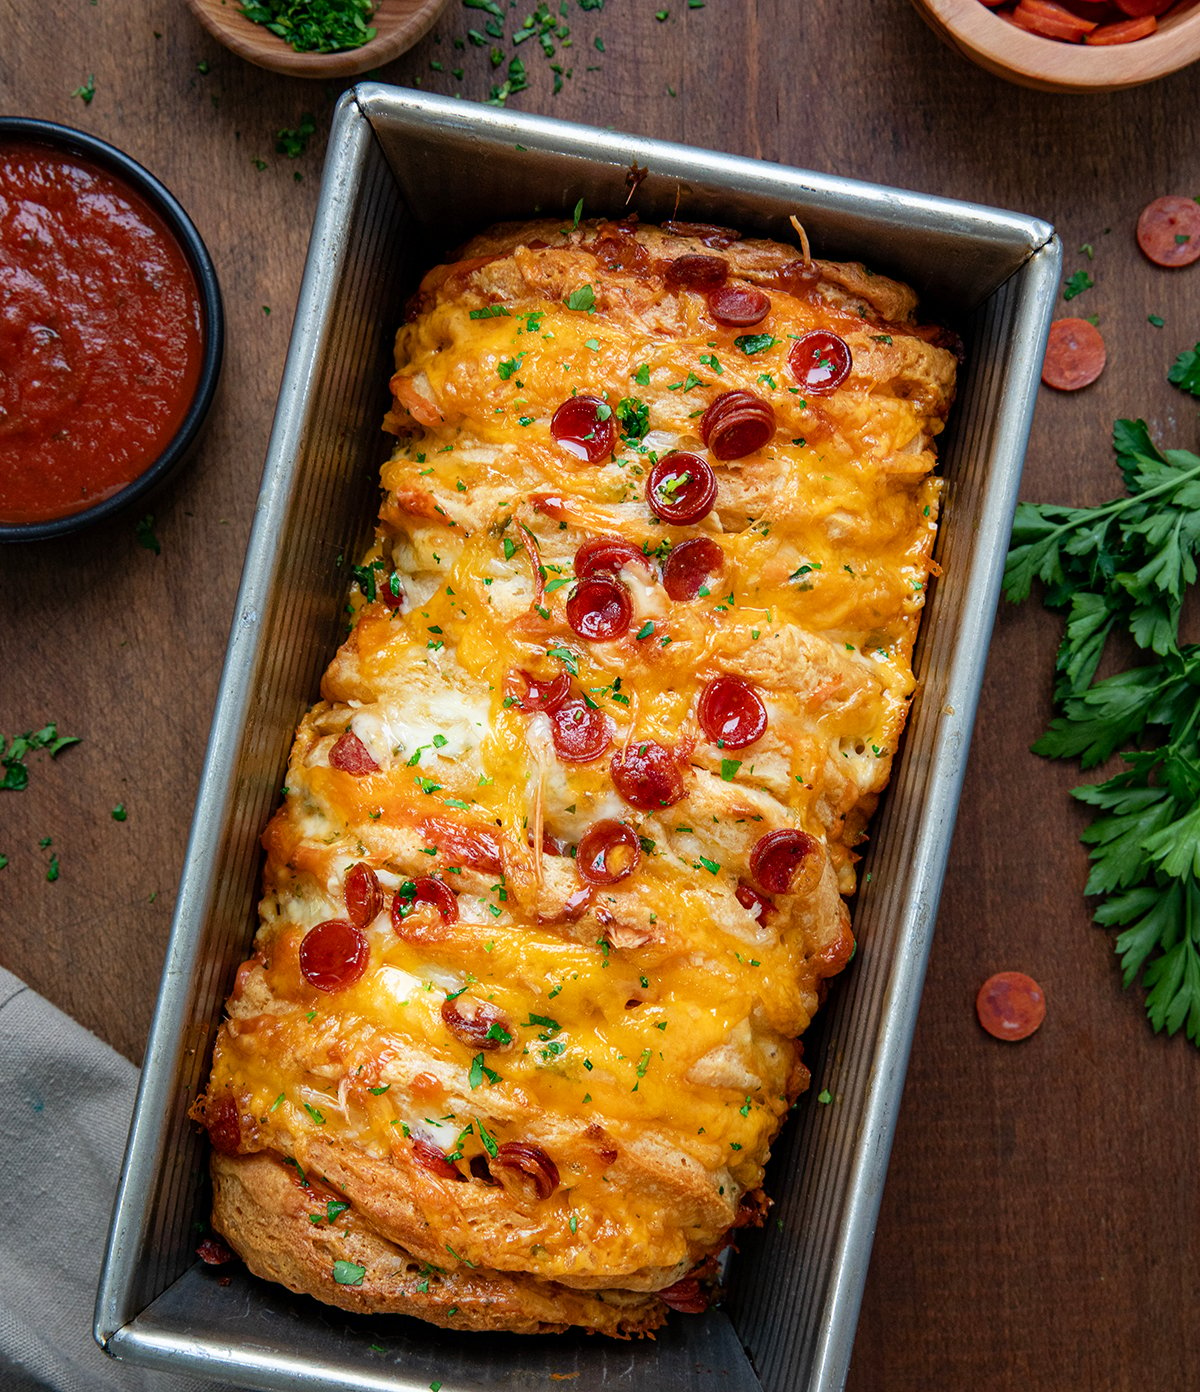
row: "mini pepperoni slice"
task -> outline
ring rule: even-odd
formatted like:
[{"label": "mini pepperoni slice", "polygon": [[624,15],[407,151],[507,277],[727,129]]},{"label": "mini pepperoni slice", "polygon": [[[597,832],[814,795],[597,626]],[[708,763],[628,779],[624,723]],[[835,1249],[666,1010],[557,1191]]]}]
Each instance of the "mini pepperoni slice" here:
[{"label": "mini pepperoni slice", "polygon": [[535,678],[523,670],[519,670],[514,676],[524,683],[525,693],[516,697],[520,709],[524,711],[550,711],[556,709],[570,693],[570,679],[567,674],[561,673],[544,680]]},{"label": "mini pepperoni slice", "polygon": [[666,262],[663,269],[663,280],[669,286],[685,287],[698,290],[711,290],[723,284],[728,277],[728,264],[723,257],[703,254],[687,254]]},{"label": "mini pepperoni slice", "polygon": [[773,901],[744,882],[739,882],[735,892],[736,901],[761,925],[766,923],[774,910]]},{"label": "mini pepperoni slice", "polygon": [[361,930],[347,919],[331,919],[318,924],[305,934],[299,948],[299,967],[304,978],[315,988],[328,993],[340,991],[352,985],[363,975],[369,960],[369,946]]},{"label": "mini pepperoni slice", "polygon": [[852,365],[852,356],[849,347],[839,335],[826,330],[816,329],[804,334],[794,342],[788,353],[789,368],[798,384],[803,390],[812,395],[829,395],[836,391],[849,375]]},{"label": "mini pepperoni slice", "polygon": [[717,482],[711,466],[701,456],[685,451],[674,451],[659,459],[651,468],[647,481],[646,496],[651,510],[662,520],[675,525],[687,525],[697,522],[711,511],[717,495]]},{"label": "mini pepperoni slice", "polygon": [[1036,981],[1021,972],[1000,972],[987,979],[979,989],[976,1000],[976,1010],[981,1026],[995,1038],[1008,1041],[1019,1041],[1032,1035],[1040,1026],[1045,1018],[1046,1008],[1044,993]]},{"label": "mini pepperoni slice", "polygon": [[489,1161],[489,1171],[508,1191],[523,1195],[526,1190],[540,1201],[548,1200],[560,1183],[559,1171],[551,1158],[539,1145],[523,1142],[504,1142],[498,1146],[496,1155]]},{"label": "mini pepperoni slice", "polygon": [[709,583],[721,575],[724,567],[724,554],[719,544],[710,537],[695,537],[683,542],[669,553],[662,572],[663,585],[669,597],[676,601],[689,601],[699,596],[702,589],[710,588]]},{"label": "mini pepperoni slice", "polygon": [[604,819],[592,825],[584,835],[577,848],[576,863],[581,878],[591,885],[609,886],[618,883],[634,872],[640,858],[640,844],[636,832],[624,823],[611,819]]},{"label": "mini pepperoni slice", "polygon": [[1194,199],[1181,196],[1164,196],[1153,201],[1144,208],[1138,219],[1136,235],[1140,249],[1155,264],[1169,268],[1182,267],[1200,259],[1200,205]]},{"label": "mini pepperoni slice", "polygon": [[448,1030],[467,1047],[489,1051],[505,1049],[512,1045],[515,1031],[508,1018],[496,1007],[484,1001],[461,1002],[447,998],[441,1006],[441,1016]]},{"label": "mini pepperoni slice", "polygon": [[566,499],[560,495],[540,493],[536,493],[529,496],[530,505],[537,511],[558,521],[566,521],[569,513],[569,505]]},{"label": "mini pepperoni slice", "polygon": [[399,610],[404,606],[405,594],[399,573],[393,570],[387,578],[380,583],[377,588],[377,595],[380,601],[393,610]]},{"label": "mini pepperoni slice", "polygon": [[1115,45],[1133,42],[1156,32],[1158,26],[1157,21],[1152,15],[1139,19],[1133,19],[1102,25],[1085,37],[1084,43],[1094,46]]},{"label": "mini pepperoni slice", "polygon": [[442,881],[433,877],[421,877],[414,881],[406,881],[402,883],[393,898],[391,912],[393,927],[402,937],[411,929],[402,926],[420,907],[434,908],[443,925],[458,922],[457,895]]},{"label": "mini pepperoni slice", "polygon": [[357,776],[364,776],[379,772],[380,767],[364,743],[351,731],[347,731],[336,740],[330,749],[329,756],[329,765],[333,768]]},{"label": "mini pepperoni slice", "polygon": [[633,543],[618,535],[603,535],[586,539],[577,549],[574,562],[576,577],[586,578],[602,573],[615,576],[624,565],[639,564],[648,574],[652,574],[652,566],[647,556]]},{"label": "mini pepperoni slice", "polygon": [[1131,19],[1142,19],[1148,17],[1156,17],[1164,13],[1173,4],[1175,0],[1113,0],[1117,8]]},{"label": "mini pepperoni slice", "polygon": [[1019,0],[1017,12],[1042,17],[1065,27],[1071,31],[1069,37],[1078,38],[1094,30],[1097,26],[1096,22],[1082,18],[1053,0]]},{"label": "mini pepperoni slice", "polygon": [[661,230],[669,235],[692,238],[711,248],[725,249],[741,239],[741,233],[723,226],[694,222],[667,220],[660,224]]},{"label": "mini pepperoni slice", "polygon": [[442,1150],[432,1143],[420,1137],[412,1139],[412,1147],[415,1160],[420,1167],[437,1176],[445,1179],[460,1180],[464,1178]]},{"label": "mini pepperoni slice", "polygon": [[681,1313],[696,1314],[705,1313],[711,1302],[710,1294],[695,1277],[685,1277],[666,1288],[657,1292],[658,1298],[672,1309]]},{"label": "mini pepperoni slice", "polygon": [[602,462],[611,455],[616,440],[611,408],[599,398],[585,395],[569,398],[556,409],[551,421],[551,434],[564,450],[579,459],[592,463]]},{"label": "mini pepperoni slice", "polygon": [[751,873],[761,888],[769,894],[785,894],[790,891],[795,875],[807,859],[819,851],[819,843],[809,833],[796,829],[780,829],[766,834],[757,841],[751,853],[750,864]]},{"label": "mini pepperoni slice", "polygon": [[723,675],[709,682],[702,693],[698,705],[698,720],[708,738],[722,748],[743,748],[761,738],[768,725],[766,706],[753,684],[737,676]]},{"label": "mini pepperoni slice", "polygon": [[597,575],[578,581],[566,603],[566,619],[574,632],[589,641],[608,641],[618,638],[628,630],[632,619],[632,603],[627,588],[611,576]]},{"label": "mini pepperoni slice", "polygon": [[241,1147],[241,1126],[239,1108],[236,1099],[229,1093],[224,1093],[215,1099],[210,1098],[205,1102],[204,1122],[213,1149],[224,1155],[237,1155]]},{"label": "mini pepperoni slice", "polygon": [[1083,31],[1072,22],[1059,19],[1031,8],[1022,2],[1014,10],[1009,17],[1013,24],[1035,35],[1065,42],[1078,42],[1083,35]]},{"label": "mini pepperoni slice", "polygon": [[552,738],[557,755],[563,761],[573,763],[587,763],[599,758],[609,748],[615,728],[614,722],[600,710],[590,708],[581,697],[572,697],[562,703],[550,714]]},{"label": "mini pepperoni slice", "polygon": [[753,287],[723,286],[710,292],[707,297],[708,308],[713,318],[720,324],[730,327],[751,327],[761,322],[771,310],[771,299],[762,291]]},{"label": "mini pepperoni slice", "polygon": [[1065,318],[1051,324],[1041,380],[1049,386],[1062,391],[1073,391],[1083,388],[1095,381],[1104,369],[1106,358],[1106,348],[1099,330],[1087,320],[1076,318]]},{"label": "mini pepperoni slice", "polygon": [[362,861],[352,866],[345,877],[343,895],[348,917],[355,926],[361,929],[366,929],[382,910],[384,903],[384,895],[377,876],[373,869]]},{"label": "mini pepperoni slice", "polygon": [[776,423],[774,409],[765,399],[748,390],[736,390],[719,394],[705,411],[700,422],[700,435],[712,454],[719,460],[726,461],[742,458],[767,444],[774,434]]},{"label": "mini pepperoni slice", "polygon": [[614,755],[611,764],[611,772],[617,791],[631,806],[643,810],[656,810],[673,805],[683,799],[686,793],[684,782],[672,752],[656,742],[643,740],[631,743]]}]

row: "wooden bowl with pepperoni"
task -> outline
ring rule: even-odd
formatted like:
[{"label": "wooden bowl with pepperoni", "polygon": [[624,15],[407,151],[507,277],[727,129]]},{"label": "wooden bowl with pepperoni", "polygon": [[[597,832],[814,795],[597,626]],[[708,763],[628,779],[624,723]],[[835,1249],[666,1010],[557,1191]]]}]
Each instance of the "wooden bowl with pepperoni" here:
[{"label": "wooden bowl with pepperoni", "polygon": [[916,9],[945,41],[984,69],[1019,85],[1047,91],[1075,93],[1114,91],[1152,81],[1185,67],[1200,58],[1200,0],[1041,0],[913,0]]}]

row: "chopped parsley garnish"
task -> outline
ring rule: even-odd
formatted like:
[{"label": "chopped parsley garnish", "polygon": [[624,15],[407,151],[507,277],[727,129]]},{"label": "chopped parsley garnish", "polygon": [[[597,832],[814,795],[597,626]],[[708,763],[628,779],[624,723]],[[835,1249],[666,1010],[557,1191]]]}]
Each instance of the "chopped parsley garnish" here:
[{"label": "chopped parsley garnish", "polygon": [[572,291],[565,302],[568,309],[575,311],[592,313],[595,307],[595,297],[592,285],[588,283]]},{"label": "chopped parsley garnish", "polygon": [[62,750],[80,741],[78,737],[58,736],[56,724],[52,723],[37,731],[27,732],[14,738],[7,745],[0,735],[0,765],[3,769],[3,775],[0,779],[0,790],[22,791],[28,786],[28,771],[24,762],[29,753],[44,750],[53,758]]},{"label": "chopped parsley garnish", "polygon": [[304,1109],[316,1125],[324,1125],[326,1120],[324,1114],[317,1108],[307,1103],[303,1103]]},{"label": "chopped parsley garnish", "polygon": [[127,811],[123,802],[118,804],[111,810],[111,815],[112,819],[118,822],[125,822],[127,819]]},{"label": "chopped parsley garnish", "polygon": [[361,1286],[367,1269],[361,1265],[343,1260],[334,1261],[332,1272],[334,1282],[340,1285],[355,1286]]},{"label": "chopped parsley garnish", "polygon": [[648,364],[642,363],[635,371],[632,378],[638,385],[647,386],[650,384],[650,373]]},{"label": "chopped parsley garnish", "polygon": [[1095,283],[1092,277],[1086,270],[1080,269],[1071,275],[1064,286],[1063,293],[1063,301],[1069,301],[1085,291],[1093,287]]},{"label": "chopped parsley garnish", "polygon": [[251,21],[264,26],[286,42],[297,52],[329,53],[360,47],[375,37],[376,29],[368,24],[375,7],[374,0],[245,0],[240,11]]},{"label": "chopped parsley garnish", "polygon": [[523,360],[526,355],[523,351],[512,358],[502,359],[497,366],[497,373],[501,379],[507,381],[518,371]]},{"label": "chopped parsley garnish", "polygon": [[741,760],[729,758],[723,758],[721,762],[721,768],[720,775],[723,781],[733,781],[742,764]]},{"label": "chopped parsley garnish", "polygon": [[469,318],[473,320],[479,320],[497,317],[512,317],[509,309],[499,304],[491,304],[486,306],[469,311]]},{"label": "chopped parsley garnish", "polygon": [[311,113],[302,113],[297,129],[285,128],[277,131],[275,149],[277,153],[291,159],[296,159],[303,155],[310,139],[316,130],[315,119]]},{"label": "chopped parsley garnish", "polygon": [[636,442],[642,440],[649,431],[649,406],[639,398],[625,397],[620,400],[615,411],[625,439]]},{"label": "chopped parsley garnish", "polygon": [[702,856],[698,857],[699,864],[695,868],[702,867],[715,877],[720,872],[721,866],[717,862]]},{"label": "chopped parsley garnish", "polygon": [[154,531],[154,516],[150,514],[145,516],[135,524],[135,536],[139,545],[145,549],[151,550],[156,555],[161,555],[161,545]]},{"label": "chopped parsley garnish", "polygon": [[736,347],[747,355],[753,355],[772,348],[783,341],[768,333],[740,335],[733,340]]},{"label": "chopped parsley garnish", "polygon": [[501,1081],[501,1076],[484,1064],[484,1053],[480,1052],[472,1060],[468,1080],[470,1086],[473,1090],[481,1086],[485,1078],[493,1085]]},{"label": "chopped parsley garnish", "polygon": [[85,105],[90,105],[94,98],[96,89],[94,74],[89,74],[86,82],[82,84],[70,93],[71,97],[81,99]]}]

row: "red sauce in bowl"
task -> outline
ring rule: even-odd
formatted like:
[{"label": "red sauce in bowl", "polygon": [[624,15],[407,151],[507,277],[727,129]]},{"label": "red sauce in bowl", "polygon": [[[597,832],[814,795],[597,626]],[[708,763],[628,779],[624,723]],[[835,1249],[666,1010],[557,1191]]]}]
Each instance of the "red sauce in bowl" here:
[{"label": "red sauce in bowl", "polygon": [[85,159],[31,142],[0,143],[0,523],[40,522],[76,514],[120,491],[150,467],[176,434],[196,393],[203,354],[200,296],[186,256],[160,216],[125,183]]}]

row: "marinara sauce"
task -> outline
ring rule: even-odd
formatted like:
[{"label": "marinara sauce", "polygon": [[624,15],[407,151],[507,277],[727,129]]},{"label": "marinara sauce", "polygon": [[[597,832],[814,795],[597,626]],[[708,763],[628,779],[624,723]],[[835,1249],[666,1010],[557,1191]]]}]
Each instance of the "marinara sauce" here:
[{"label": "marinara sauce", "polygon": [[196,282],[182,251],[160,216],[124,182],[83,158],[34,143],[0,143],[0,523],[47,521],[76,513],[119,491],[148,469],[177,431],[195,394],[203,351],[200,303]]}]

